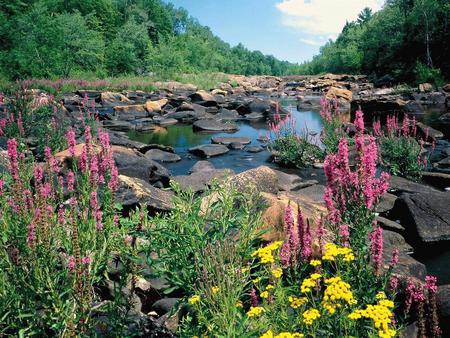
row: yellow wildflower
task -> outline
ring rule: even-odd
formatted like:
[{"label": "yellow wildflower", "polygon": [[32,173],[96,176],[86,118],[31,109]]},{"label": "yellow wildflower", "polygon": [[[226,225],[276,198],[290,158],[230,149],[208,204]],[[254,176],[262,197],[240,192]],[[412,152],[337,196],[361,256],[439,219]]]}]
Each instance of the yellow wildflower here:
[{"label": "yellow wildflower", "polygon": [[387,298],[385,293],[382,291],[381,291],[377,293],[376,298],[378,300],[386,299]]},{"label": "yellow wildflower", "polygon": [[249,311],[247,312],[247,316],[250,318],[258,316],[265,312],[264,308],[260,307],[250,307]]},{"label": "yellow wildflower", "polygon": [[260,282],[262,278],[260,277],[258,277],[254,279],[251,281],[255,284],[259,283]]},{"label": "yellow wildflower", "polygon": [[312,288],[316,286],[316,281],[315,281],[311,278],[308,278],[304,279],[301,285],[301,293],[310,292]]},{"label": "yellow wildflower", "polygon": [[277,250],[282,244],[284,242],[278,241],[271,244],[266,246],[267,247],[260,248],[254,251],[251,255],[253,257],[257,257],[260,259],[261,263],[266,264],[272,263],[274,262],[273,251]]},{"label": "yellow wildflower", "polygon": [[243,306],[243,304],[241,300],[240,300],[236,301],[235,307],[236,306],[238,308],[242,308]]},{"label": "yellow wildflower", "polygon": [[267,299],[269,297],[269,293],[268,291],[264,291],[260,293],[260,297],[264,299]]},{"label": "yellow wildflower", "polygon": [[268,330],[268,331],[261,335],[260,338],[274,338],[273,332],[270,330]]},{"label": "yellow wildflower", "polygon": [[317,280],[321,278],[322,276],[323,275],[316,273],[312,273],[314,274],[311,274],[310,278],[316,281]]},{"label": "yellow wildflower", "polygon": [[269,290],[274,289],[274,286],[270,284],[266,286],[266,290]]},{"label": "yellow wildflower", "polygon": [[290,305],[293,309],[297,309],[298,308],[307,302],[307,298],[305,297],[298,298],[293,296],[289,296],[288,299],[290,303]]},{"label": "yellow wildflower", "polygon": [[327,309],[330,314],[333,314],[337,308],[342,306],[338,303],[342,301],[348,304],[355,304],[356,302],[353,296],[350,285],[342,280],[340,277],[333,277],[325,280],[325,284],[327,284],[327,287],[324,292],[324,296],[322,301],[322,305]]},{"label": "yellow wildflower", "polygon": [[272,269],[271,274],[272,272],[273,277],[277,278],[277,279],[281,278],[281,277],[283,273],[282,269],[280,268],[275,268],[277,269]]},{"label": "yellow wildflower", "polygon": [[188,301],[189,304],[193,305],[199,302],[200,301],[200,297],[199,295],[195,295],[191,297],[190,297]]},{"label": "yellow wildflower", "polygon": [[315,267],[321,265],[321,260],[311,260],[310,262],[310,266],[311,265]]},{"label": "yellow wildflower", "polygon": [[213,286],[215,287],[211,287],[213,288],[211,289],[213,294],[217,294],[220,290],[220,288],[216,286]]},{"label": "yellow wildflower", "polygon": [[318,310],[313,308],[312,309],[306,310],[303,314],[303,320],[306,325],[312,325],[312,324],[316,319],[320,317],[320,314]]}]

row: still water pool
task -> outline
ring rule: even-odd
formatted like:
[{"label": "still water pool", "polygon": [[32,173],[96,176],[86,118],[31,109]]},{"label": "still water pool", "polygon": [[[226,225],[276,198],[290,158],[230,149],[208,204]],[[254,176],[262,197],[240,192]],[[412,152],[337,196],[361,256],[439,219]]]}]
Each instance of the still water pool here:
[{"label": "still water pool", "polygon": [[[187,174],[189,170],[200,158],[189,153],[187,149],[198,145],[211,143],[211,137],[226,136],[247,137],[251,139],[251,146],[264,144],[257,140],[259,136],[264,136],[269,135],[268,121],[264,120],[254,122],[244,121],[238,121],[239,131],[232,133],[226,133],[222,132],[212,133],[194,132],[191,124],[177,124],[166,128],[158,132],[139,132],[133,131],[128,134],[130,139],[148,144],[160,144],[173,147],[176,153],[182,157],[182,161],[175,163],[164,163],[163,165],[171,171],[172,175],[182,175]],[[244,150],[231,150],[226,154],[208,159],[216,168],[220,169],[225,168],[229,168],[238,173],[264,164],[270,166],[272,165],[267,162],[270,156],[267,150],[257,153],[249,153]],[[319,111],[298,111],[295,106],[286,104],[286,108],[290,109],[291,113],[295,120],[297,130],[300,132],[306,128],[310,134],[315,134],[311,137],[316,144],[320,144],[319,136],[322,128],[322,121]]]}]

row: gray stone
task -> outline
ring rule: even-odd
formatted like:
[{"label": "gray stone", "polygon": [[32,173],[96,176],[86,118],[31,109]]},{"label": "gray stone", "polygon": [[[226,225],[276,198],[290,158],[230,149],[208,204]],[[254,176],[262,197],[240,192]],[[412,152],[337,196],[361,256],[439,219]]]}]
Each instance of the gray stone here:
[{"label": "gray stone", "polygon": [[116,203],[119,203],[126,208],[132,208],[139,205],[141,206],[145,206],[153,211],[170,211],[173,207],[172,201],[173,193],[155,188],[151,185],[143,180],[133,177],[128,177],[123,175],[119,175],[119,187],[115,194]]},{"label": "gray stone", "polygon": [[204,161],[199,161],[195,163],[193,167],[191,168],[189,172],[192,173],[201,172],[206,171],[215,170],[215,168],[213,164],[208,161],[206,161],[202,160]]},{"label": "gray stone", "polygon": [[246,137],[212,137],[211,140],[212,143],[217,144],[229,145],[230,143],[237,142],[243,144],[247,144],[251,143],[251,142],[250,138]]},{"label": "gray stone", "polygon": [[173,118],[157,118],[159,119],[154,119],[155,123],[163,127],[176,124],[178,123],[178,120]]},{"label": "gray stone", "polygon": [[261,146],[248,146],[244,149],[248,152],[251,153],[256,153],[260,152],[264,150]]},{"label": "gray stone", "polygon": [[277,175],[278,179],[279,189],[281,191],[287,191],[296,190],[298,189],[298,185],[302,183],[302,178],[296,175],[292,174],[288,174],[278,170],[274,170],[274,171]]},{"label": "gray stone", "polygon": [[151,149],[145,153],[145,157],[152,160],[160,162],[166,162],[170,163],[173,162],[177,162],[181,160],[181,158],[179,155],[169,152],[164,151],[159,149]]},{"label": "gray stone", "polygon": [[222,122],[218,120],[212,119],[202,119],[195,122],[194,121],[193,128],[194,130],[207,131],[224,131],[228,132],[235,131],[239,130],[239,129],[238,125],[233,122]]},{"label": "gray stone", "polygon": [[314,202],[318,203],[322,203],[324,202],[323,198],[325,191],[325,186],[317,184],[310,186],[299,190],[294,192],[297,195],[301,195],[307,197],[313,201]]},{"label": "gray stone", "polygon": [[246,192],[251,191],[260,192],[264,192],[276,194],[278,191],[278,177],[275,171],[266,166],[259,166],[259,167],[245,171],[230,178],[228,183],[240,191]]},{"label": "gray stone", "polygon": [[205,191],[211,184],[213,180],[223,181],[227,177],[235,173],[231,170],[227,169],[213,169],[211,170],[206,170],[192,173],[189,175],[181,175],[172,177],[172,180],[176,182],[182,190],[186,190],[190,189],[191,191],[196,193]]},{"label": "gray stone", "polygon": [[164,298],[155,302],[152,306],[152,310],[156,312],[158,315],[162,315],[171,311],[176,304],[180,301],[180,298]]},{"label": "gray stone", "polygon": [[444,189],[448,187],[450,187],[450,174],[435,172],[422,172],[422,180],[427,183],[435,187],[440,189]]},{"label": "gray stone", "polygon": [[198,156],[209,158],[209,157],[221,155],[227,153],[229,150],[226,146],[217,144],[206,144],[204,145],[200,145],[195,147],[189,148],[189,152],[190,152]]},{"label": "gray stone", "polygon": [[394,249],[398,249],[401,253],[409,254],[413,253],[413,247],[407,243],[404,237],[398,233],[393,231],[385,230],[383,230],[383,250],[392,253]]},{"label": "gray stone", "polygon": [[437,294],[436,294],[438,306],[438,310],[439,316],[440,318],[445,317],[450,317],[450,284],[445,284],[447,285],[442,285],[438,286]]},{"label": "gray stone", "polygon": [[253,113],[247,114],[246,113],[245,118],[249,120],[259,120],[264,118],[264,115],[260,113],[256,112],[251,112]]},{"label": "gray stone", "polygon": [[423,136],[428,135],[428,138],[430,138],[424,141],[428,141],[431,140],[433,141],[443,138],[443,136],[444,136],[442,132],[435,129],[429,126],[428,126],[421,122],[417,122],[416,124],[418,133]]},{"label": "gray stone", "polygon": [[432,244],[437,242],[450,240],[450,193],[446,192],[429,192],[431,193],[409,194],[403,194],[398,200],[398,209],[402,212],[400,216],[401,222],[405,227],[409,235],[414,238],[418,238],[423,244],[428,243]]},{"label": "gray stone", "polygon": [[224,121],[235,121],[239,119],[240,117],[239,113],[235,110],[230,110],[223,108],[221,108],[215,116],[215,118]]},{"label": "gray stone", "polygon": [[237,142],[233,142],[229,144],[228,143],[228,148],[234,150],[241,150],[246,146],[241,143]]},{"label": "gray stone", "polygon": [[376,218],[375,218],[379,225],[384,229],[401,233],[405,231],[405,228],[400,224],[396,222],[380,216],[376,216]]},{"label": "gray stone", "polygon": [[375,208],[375,212],[383,214],[388,213],[394,206],[397,199],[397,196],[389,193],[384,193],[386,194],[383,194],[379,202],[376,206]]},{"label": "gray stone", "polygon": [[438,190],[432,187],[427,185],[414,182],[398,176],[391,176],[389,183],[389,191],[396,194],[405,193],[421,193],[438,192]]},{"label": "gray stone", "polygon": [[131,123],[126,121],[110,120],[104,120],[103,122],[102,120],[103,127],[107,128],[108,129],[116,131],[128,131],[132,129],[134,129],[134,127]]}]

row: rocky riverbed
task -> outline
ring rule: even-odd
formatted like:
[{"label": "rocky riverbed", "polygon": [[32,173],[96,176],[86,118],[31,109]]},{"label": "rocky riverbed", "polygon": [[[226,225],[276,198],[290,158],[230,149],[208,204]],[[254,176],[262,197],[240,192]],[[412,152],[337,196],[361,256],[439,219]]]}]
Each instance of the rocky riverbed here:
[{"label": "rocky riverbed", "polygon": [[[337,99],[343,111],[348,111],[348,118],[360,106],[370,121],[375,117],[384,118],[391,113],[415,115],[421,122],[419,132],[428,133],[437,146],[431,158],[430,169],[419,183],[393,176],[390,182],[390,192],[385,194],[378,208],[377,219],[384,229],[384,243],[386,263],[391,258],[392,249],[400,249],[400,260],[395,272],[405,278],[424,279],[429,265],[432,273],[437,274],[442,284],[439,289],[441,318],[450,318],[450,277],[447,270],[433,264],[433,257],[448,257],[448,246],[450,239],[450,144],[448,140],[450,127],[450,84],[438,89],[424,83],[415,92],[399,93],[393,88],[377,88],[363,76],[344,76],[326,75],[321,77],[254,77],[232,76],[229,81],[210,91],[198,90],[195,86],[172,82],[157,84],[162,89],[152,92],[133,91],[117,92],[82,90],[64,95],[62,104],[66,117],[74,125],[80,122],[80,112],[85,106],[99,113],[99,126],[108,131],[119,173],[120,187],[116,195],[117,202],[123,204],[125,213],[139,204],[146,205],[152,213],[167,212],[173,208],[171,182],[197,193],[204,192],[212,182],[241,182],[242,189],[256,188],[262,195],[267,204],[263,226],[269,229],[265,239],[272,240],[281,236],[283,227],[280,216],[289,201],[301,207],[306,217],[316,219],[325,211],[323,196],[325,180],[321,162],[308,169],[282,169],[269,162],[263,165],[270,157],[267,147],[267,122],[272,119],[277,109],[284,115],[295,109],[299,117],[305,112],[317,111],[321,95]],[[162,315],[167,314],[176,300],[171,298],[141,299],[143,308],[153,310]],[[171,135],[173,140],[188,135],[195,141],[177,145],[166,142],[140,142],[148,135]],[[228,157],[231,152],[245,158],[258,158],[248,167],[235,166],[234,157]],[[174,175],[169,169],[181,161],[185,165]],[[312,137],[319,136],[320,127],[320,122],[309,131]],[[173,134],[177,127],[188,128],[190,133],[182,135]],[[293,109],[276,102],[275,98],[288,99]],[[68,151],[62,151],[55,156],[63,162],[68,156]],[[238,132],[252,125],[252,134]],[[150,281],[148,288],[159,288]],[[83,142],[82,135],[78,135],[79,142]],[[225,158],[221,162],[215,158]],[[439,276],[441,269],[445,275]]]}]

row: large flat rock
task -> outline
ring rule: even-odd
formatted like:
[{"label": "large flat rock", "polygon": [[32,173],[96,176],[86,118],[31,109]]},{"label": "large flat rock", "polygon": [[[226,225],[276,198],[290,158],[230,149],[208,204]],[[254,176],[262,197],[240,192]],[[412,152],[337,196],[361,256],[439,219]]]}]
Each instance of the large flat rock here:
[{"label": "large flat rock", "polygon": [[438,242],[450,240],[450,193],[446,192],[429,192],[431,193],[407,194],[402,195],[398,200],[398,206],[397,210],[401,210],[401,224],[405,227],[407,234],[413,238],[418,237],[417,239],[424,244],[433,244]]},{"label": "large flat rock", "polygon": [[212,137],[211,140],[212,143],[217,144],[228,145],[235,142],[243,144],[247,144],[251,143],[251,142],[250,138],[246,137]]},{"label": "large flat rock", "polygon": [[203,145],[200,145],[195,147],[189,148],[189,152],[190,152],[198,156],[204,157],[207,158],[224,154],[228,152],[229,150],[226,146],[217,144],[207,144]]},{"label": "large flat rock", "polygon": [[218,120],[212,119],[202,119],[195,122],[194,121],[193,128],[194,130],[205,131],[209,131],[216,132],[220,131],[231,132],[239,130],[239,128],[237,124],[233,122],[223,122]]},{"label": "large flat rock", "polygon": [[151,149],[145,153],[145,157],[158,162],[166,162],[168,163],[177,162],[181,160],[180,156],[174,153],[169,152],[158,149]]},{"label": "large flat rock", "polygon": [[172,180],[179,184],[180,188],[183,190],[187,190],[189,189],[193,192],[201,192],[207,189],[214,180],[222,181],[228,176],[229,176],[235,173],[231,170],[227,169],[209,169],[211,170],[206,170],[195,172],[189,175],[181,175],[172,177],[171,180]]}]

